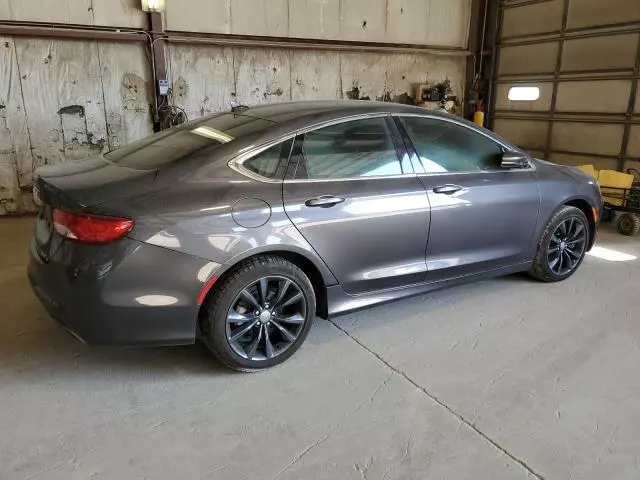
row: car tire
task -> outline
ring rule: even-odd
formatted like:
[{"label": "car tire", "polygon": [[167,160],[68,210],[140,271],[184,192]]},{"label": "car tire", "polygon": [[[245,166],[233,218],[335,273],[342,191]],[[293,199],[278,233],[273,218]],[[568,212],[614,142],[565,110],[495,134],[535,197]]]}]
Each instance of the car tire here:
[{"label": "car tire", "polygon": [[[529,273],[536,279],[546,282],[555,282],[565,280],[575,273],[584,259],[590,240],[590,232],[589,223],[586,216],[580,209],[570,206],[564,206],[555,213],[548,222],[539,240],[532,268]],[[572,242],[578,238],[582,238],[579,244]],[[569,233],[564,234],[562,228],[569,229]],[[577,235],[573,235],[579,229]]]},{"label": "car tire", "polygon": [[636,214],[626,212],[622,214],[618,217],[617,224],[617,229],[620,234],[627,236],[633,236],[640,232],[640,216]]},{"label": "car tire", "polygon": [[[236,370],[249,372],[262,370],[280,364],[292,356],[306,339],[316,314],[316,301],[313,287],[309,279],[299,267],[281,257],[268,255],[260,255],[242,262],[219,280],[203,305],[200,321],[200,328],[204,342],[222,364]],[[292,299],[297,303],[281,306]],[[284,298],[280,298],[280,292],[284,288]],[[301,300],[295,300],[299,295]],[[237,324],[233,319],[239,319]],[[292,323],[286,323],[288,318]]]}]

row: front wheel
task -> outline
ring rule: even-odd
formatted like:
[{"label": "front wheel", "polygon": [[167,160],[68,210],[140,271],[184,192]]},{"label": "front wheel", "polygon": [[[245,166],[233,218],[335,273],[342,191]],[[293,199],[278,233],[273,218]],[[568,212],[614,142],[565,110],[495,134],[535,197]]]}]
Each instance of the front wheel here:
[{"label": "front wheel", "polygon": [[220,361],[232,369],[247,371],[261,370],[284,362],[302,345],[310,329],[316,310],[314,290],[307,276],[295,265],[282,258],[274,256],[258,256],[242,263],[222,279],[206,302],[200,324],[205,343]]},{"label": "front wheel", "polygon": [[550,219],[539,240],[532,270],[530,272],[533,277],[546,282],[554,282],[563,280],[573,275],[583,260],[589,243],[590,231],[588,221],[585,215],[580,209],[570,206],[564,206]]}]

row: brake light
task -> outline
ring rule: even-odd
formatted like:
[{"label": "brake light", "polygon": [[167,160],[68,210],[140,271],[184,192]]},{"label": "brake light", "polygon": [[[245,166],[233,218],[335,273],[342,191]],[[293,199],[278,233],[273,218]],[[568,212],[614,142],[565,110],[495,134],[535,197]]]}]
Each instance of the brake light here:
[{"label": "brake light", "polygon": [[93,243],[104,243],[116,240],[123,236],[133,228],[134,222],[129,219],[81,213],[75,213],[67,212],[62,210],[54,209],[53,214],[53,222],[55,230],[61,235],[66,238],[82,242]]}]

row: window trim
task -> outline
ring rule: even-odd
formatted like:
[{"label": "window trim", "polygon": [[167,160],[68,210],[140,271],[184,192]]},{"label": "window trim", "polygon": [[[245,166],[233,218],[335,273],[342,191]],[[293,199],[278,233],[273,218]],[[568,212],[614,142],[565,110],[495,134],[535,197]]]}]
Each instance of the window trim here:
[{"label": "window trim", "polygon": [[[299,130],[296,135],[296,139],[300,136],[326,127],[344,123],[373,118],[380,118],[384,119],[388,132],[389,138],[393,144],[398,163],[402,169],[403,163],[398,149],[406,149],[406,145],[399,144],[399,140],[396,136],[393,128],[397,128],[395,124],[391,125],[388,123],[393,120],[389,112],[376,112],[368,114],[362,114],[355,116],[345,117],[311,127],[307,127]],[[297,178],[285,179],[284,182],[288,184],[295,183],[319,183],[336,182],[353,181],[374,180],[394,178],[415,177],[416,175],[411,164],[412,172],[390,175],[378,175],[351,177],[310,179],[308,178]]]},{"label": "window trim", "polygon": [[514,150],[513,146],[494,138],[486,133],[479,129],[473,128],[455,119],[426,114],[410,113],[393,113],[392,116],[398,118],[398,128],[402,127],[404,130],[403,141],[410,142],[406,148],[418,157],[418,163],[423,164],[419,159],[418,151],[405,127],[399,119],[399,117],[414,117],[451,123],[483,136],[500,146],[504,153],[508,152],[521,153],[526,154],[528,167],[507,169],[487,170],[476,170],[452,172],[421,172],[416,174],[420,176],[467,175],[472,174],[491,174],[512,172],[535,171],[536,169],[534,164],[531,160],[531,156],[527,153],[519,150]]},{"label": "window trim", "polygon": [[[309,125],[280,136],[236,156],[229,160],[228,166],[235,171],[254,180],[265,183],[301,183],[346,181],[369,180],[391,178],[416,177],[415,171],[396,175],[343,178],[329,179],[286,179],[287,173],[285,173],[285,178],[280,180],[270,179],[257,174],[244,167],[243,163],[257,155],[279,143],[292,139],[287,165],[285,172],[287,172],[291,166],[291,156],[295,142],[297,136],[326,127],[338,124],[362,119],[379,118],[386,118],[393,119],[391,112],[369,112],[371,113],[353,115],[338,118]],[[396,155],[398,155],[396,139],[391,131],[390,136],[396,147]],[[401,157],[398,157],[398,161],[402,165]]]},{"label": "window trim", "polygon": [[[244,166],[243,163],[255,157],[261,153],[277,145],[288,141],[295,138],[295,134],[288,134],[286,135],[272,140],[234,157],[228,162],[228,166],[235,171],[254,180],[265,183],[279,184],[283,182],[283,178],[277,179],[273,179],[260,175]],[[294,143],[292,140],[288,155],[285,160],[286,164],[284,169],[285,175],[289,164]]]}]

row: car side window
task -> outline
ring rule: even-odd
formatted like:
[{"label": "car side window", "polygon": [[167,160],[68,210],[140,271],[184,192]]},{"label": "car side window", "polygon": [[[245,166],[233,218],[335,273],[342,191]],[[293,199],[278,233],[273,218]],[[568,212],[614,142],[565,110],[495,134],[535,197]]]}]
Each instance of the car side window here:
[{"label": "car side window", "polygon": [[302,139],[296,142],[297,148],[296,155],[298,162],[295,179],[336,179],[399,175],[403,173],[393,140],[384,117],[348,121],[318,129],[304,134]]},{"label": "car side window", "polygon": [[292,140],[288,140],[271,147],[244,161],[242,165],[244,168],[262,177],[269,179],[283,179],[291,147]]},{"label": "car side window", "polygon": [[450,122],[431,118],[411,117],[399,117],[417,151],[424,168],[427,173],[484,171],[499,170],[503,151],[501,146],[491,139],[469,128]]}]

